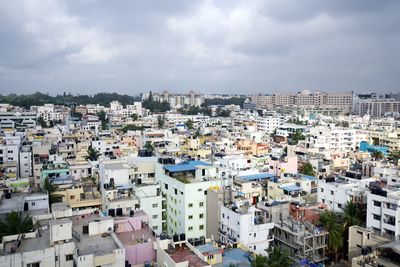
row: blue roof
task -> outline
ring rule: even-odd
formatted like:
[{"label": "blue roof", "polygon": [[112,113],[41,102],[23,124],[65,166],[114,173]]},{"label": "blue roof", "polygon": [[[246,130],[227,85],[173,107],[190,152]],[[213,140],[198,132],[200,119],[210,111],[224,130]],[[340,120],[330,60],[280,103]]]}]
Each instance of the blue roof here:
[{"label": "blue roof", "polygon": [[259,173],[255,174],[247,175],[240,176],[238,177],[244,180],[250,181],[259,180],[267,179],[276,177],[276,175],[268,173]]},{"label": "blue roof", "polygon": [[317,179],[313,176],[307,175],[301,174],[300,173],[300,177],[311,181],[315,181]]},{"label": "blue roof", "polygon": [[175,165],[167,166],[162,167],[169,172],[178,172],[195,171],[197,165],[198,166],[211,166],[210,164],[202,161],[198,161],[192,160],[194,161],[186,161]]},{"label": "blue roof", "polygon": [[282,189],[289,192],[298,191],[302,190],[301,189],[301,188],[295,185],[291,185],[289,186],[285,186],[279,187]]}]

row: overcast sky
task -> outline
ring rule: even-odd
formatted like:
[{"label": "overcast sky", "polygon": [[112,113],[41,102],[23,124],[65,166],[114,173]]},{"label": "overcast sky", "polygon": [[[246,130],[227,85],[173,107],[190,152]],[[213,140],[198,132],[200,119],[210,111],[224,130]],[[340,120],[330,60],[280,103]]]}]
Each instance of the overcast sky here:
[{"label": "overcast sky", "polygon": [[131,94],[168,89],[173,92],[185,92],[191,89],[205,93],[250,93],[295,92],[301,90],[400,92],[400,0],[378,0],[293,0],[193,1],[147,0],[143,1],[49,0],[2,0],[0,6],[0,93],[27,93],[37,91],[56,93],[65,92],[77,93],[114,92]]}]

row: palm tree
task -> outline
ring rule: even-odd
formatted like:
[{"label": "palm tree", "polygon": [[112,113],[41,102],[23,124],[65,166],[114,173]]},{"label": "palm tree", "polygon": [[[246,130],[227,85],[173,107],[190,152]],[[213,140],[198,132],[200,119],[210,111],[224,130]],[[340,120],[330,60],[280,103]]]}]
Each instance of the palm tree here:
[{"label": "palm tree", "polygon": [[343,237],[343,226],[339,223],[338,222],[338,217],[335,212],[330,211],[326,211],[322,213],[320,217],[320,221],[325,229],[329,232],[328,239],[328,247],[332,254],[335,255],[335,259],[337,259],[338,253],[343,247],[344,240]]},{"label": "palm tree", "polygon": [[98,161],[97,160],[101,154],[101,153],[96,150],[91,146],[90,145],[87,151],[87,155],[85,157],[86,160],[94,161]]},{"label": "palm tree", "polygon": [[291,142],[294,146],[295,145],[297,144],[299,140],[305,140],[305,136],[303,134],[301,130],[297,129],[294,134],[291,135]]},{"label": "palm tree", "polygon": [[0,237],[6,236],[9,235],[21,234],[29,232],[33,230],[34,226],[31,218],[29,215],[25,215],[21,212],[13,211],[11,213],[7,214],[5,218],[1,221],[0,222]]},{"label": "palm tree", "polygon": [[251,262],[251,266],[254,267],[264,267],[268,265],[266,265],[267,259],[267,257],[260,255],[256,255],[255,261]]},{"label": "palm tree", "polygon": [[303,164],[300,168],[300,172],[303,174],[313,176],[315,175],[315,171],[313,165],[309,162],[307,162]]},{"label": "palm tree", "polygon": [[269,250],[269,254],[268,258],[266,262],[266,266],[271,267],[289,267],[294,262],[289,258],[290,254],[288,250],[282,250],[280,247],[276,246]]},{"label": "palm tree", "polygon": [[381,159],[383,158],[383,153],[381,151],[377,150],[373,150],[370,154],[372,158],[376,159],[374,160]]},{"label": "palm tree", "polygon": [[351,226],[356,225],[361,225],[362,220],[361,219],[361,213],[357,205],[353,201],[349,201],[345,204],[347,205],[343,208],[342,207],[343,212],[344,224],[344,228],[347,229]]}]

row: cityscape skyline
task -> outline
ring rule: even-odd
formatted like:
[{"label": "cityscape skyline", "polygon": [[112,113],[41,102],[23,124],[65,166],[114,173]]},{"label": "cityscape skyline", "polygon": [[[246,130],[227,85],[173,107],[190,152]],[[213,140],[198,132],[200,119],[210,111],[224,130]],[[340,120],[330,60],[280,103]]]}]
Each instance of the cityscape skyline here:
[{"label": "cityscape skyline", "polygon": [[307,1],[301,4],[296,1],[277,2],[273,1],[236,2],[212,1],[171,2],[167,5],[162,2],[136,3],[125,1],[116,4],[94,1],[14,1],[0,3],[0,31],[4,37],[0,47],[0,93],[30,93],[40,91],[55,94],[65,92],[91,94],[101,91],[135,94],[154,88],[170,88],[179,93],[194,89],[208,95],[213,92],[243,94],[264,93],[268,87],[285,93],[305,90],[372,92],[397,92],[399,81],[397,70],[399,66],[397,45],[400,35],[398,27],[400,4],[396,1],[329,1],[322,4],[317,1]]}]

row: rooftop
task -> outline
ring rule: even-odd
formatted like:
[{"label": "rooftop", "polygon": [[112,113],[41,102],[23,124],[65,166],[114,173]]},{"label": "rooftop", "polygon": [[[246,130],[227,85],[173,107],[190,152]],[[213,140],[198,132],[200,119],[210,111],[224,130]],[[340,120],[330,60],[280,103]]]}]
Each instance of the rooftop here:
[{"label": "rooftop", "polygon": [[202,161],[198,161],[195,160],[191,161],[186,161],[175,165],[167,166],[162,167],[169,172],[171,173],[176,172],[182,172],[195,171],[197,166],[211,166],[210,164]]},{"label": "rooftop", "polygon": [[256,173],[258,174],[245,175],[238,177],[241,178],[243,180],[252,181],[268,179],[275,178],[276,176],[276,175],[268,173]]},{"label": "rooftop", "polygon": [[209,264],[204,261],[197,256],[185,243],[181,243],[179,244],[175,244],[175,248],[170,248],[166,250],[165,250],[173,260],[177,263],[188,261],[189,265],[187,266],[196,267],[208,266]]}]

